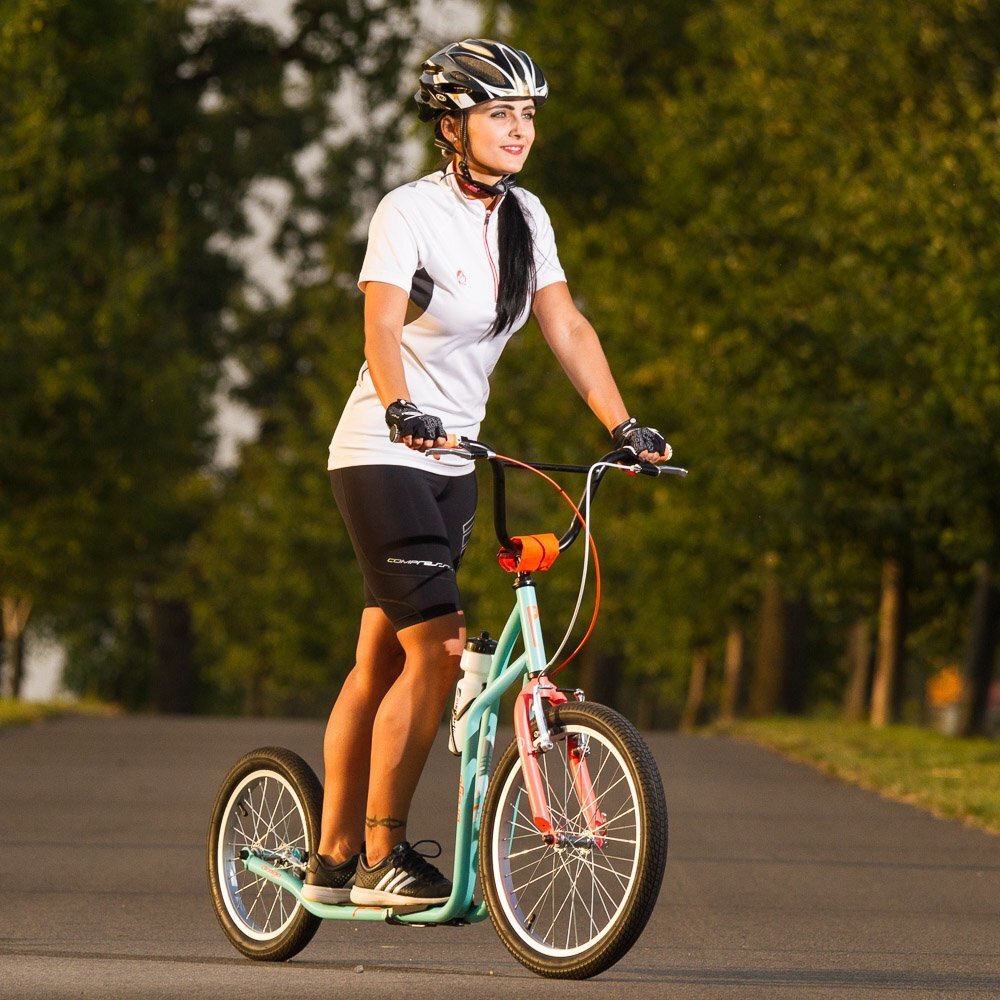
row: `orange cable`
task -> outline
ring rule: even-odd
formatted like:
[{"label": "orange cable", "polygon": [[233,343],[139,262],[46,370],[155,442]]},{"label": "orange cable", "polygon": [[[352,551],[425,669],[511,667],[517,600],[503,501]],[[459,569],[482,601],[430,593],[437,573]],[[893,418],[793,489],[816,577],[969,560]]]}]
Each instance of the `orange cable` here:
[{"label": "orange cable", "polygon": [[[601,593],[601,578],[598,554],[592,532],[587,532],[595,568],[595,602],[593,614],[586,633],[574,651],[554,669],[547,676],[553,676],[571,662],[587,642],[595,627],[599,612]],[[549,483],[563,498],[570,507],[581,524],[587,529],[587,523],[580,511],[564,490],[555,481],[540,470],[526,463],[496,453],[496,458],[511,464],[528,470],[538,475]]]}]

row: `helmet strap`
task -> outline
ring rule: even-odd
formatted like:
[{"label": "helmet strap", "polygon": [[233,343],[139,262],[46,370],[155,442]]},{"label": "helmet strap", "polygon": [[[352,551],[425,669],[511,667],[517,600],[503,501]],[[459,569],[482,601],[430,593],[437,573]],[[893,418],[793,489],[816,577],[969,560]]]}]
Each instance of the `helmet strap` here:
[{"label": "helmet strap", "polygon": [[461,156],[461,152],[455,143],[447,138],[444,134],[441,125],[441,121],[444,115],[439,115],[435,123],[435,133],[434,140],[435,146],[441,150],[443,156]]}]

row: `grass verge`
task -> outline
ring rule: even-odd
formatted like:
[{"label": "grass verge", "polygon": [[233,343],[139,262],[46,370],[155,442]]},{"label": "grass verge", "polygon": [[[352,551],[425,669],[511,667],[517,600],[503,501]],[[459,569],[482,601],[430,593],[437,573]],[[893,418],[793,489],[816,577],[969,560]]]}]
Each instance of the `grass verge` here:
[{"label": "grass verge", "polygon": [[1000,742],[983,738],[957,739],[913,726],[892,726],[880,729],[832,720],[788,718],[737,721],[718,730],[731,736],[764,745],[793,760],[814,766],[823,772],[894,799],[924,808],[941,817],[957,819],[995,834],[1000,834]]},{"label": "grass verge", "polygon": [[115,705],[91,700],[59,700],[43,702],[27,702],[14,699],[0,699],[0,727],[36,722],[43,719],[76,715],[109,715],[118,714],[119,710]]}]

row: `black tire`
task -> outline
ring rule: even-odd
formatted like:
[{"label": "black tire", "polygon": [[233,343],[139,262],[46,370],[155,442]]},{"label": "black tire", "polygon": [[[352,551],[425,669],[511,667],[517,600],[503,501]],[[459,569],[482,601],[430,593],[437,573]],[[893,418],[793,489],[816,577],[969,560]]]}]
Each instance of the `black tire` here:
[{"label": "black tire", "polygon": [[[637,940],[649,919],[661,886],[667,851],[667,810],[659,773],[653,755],[635,727],[609,707],[591,703],[566,703],[551,711],[553,749],[538,758],[548,787],[554,824],[569,835],[561,848],[546,845],[531,822],[516,743],[511,743],[501,756],[486,795],[479,847],[479,870],[488,911],[503,942],[518,961],[540,976],[581,980],[601,973],[621,959]],[[569,772],[568,753],[581,736],[588,736],[588,765],[598,805],[608,818],[601,844],[589,834]],[[564,947],[562,927],[567,927]]]},{"label": "black tire", "polygon": [[319,840],[322,790],[314,771],[296,754],[284,748],[264,747],[244,755],[225,777],[216,800],[209,829],[208,872],[213,908],[230,942],[248,958],[264,961],[286,961],[307,946],[319,927],[321,919],[309,913],[291,893],[243,868],[240,850],[250,849],[276,852],[268,858],[275,867],[286,867],[299,879]]}]

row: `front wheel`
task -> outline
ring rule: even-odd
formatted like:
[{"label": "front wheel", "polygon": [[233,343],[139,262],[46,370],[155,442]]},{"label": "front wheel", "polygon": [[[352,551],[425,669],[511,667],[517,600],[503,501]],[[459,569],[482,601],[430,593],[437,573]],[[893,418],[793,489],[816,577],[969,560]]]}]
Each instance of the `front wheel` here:
[{"label": "front wheel", "polygon": [[[511,744],[501,757],[487,792],[479,848],[479,863],[484,895],[491,918],[506,947],[526,967],[541,976],[580,979],[597,975],[622,958],[636,941],[648,921],[660,889],[667,854],[667,812],[661,781],[651,752],[636,729],[614,710],[594,703],[566,703],[551,711],[553,749],[537,758],[556,834],[555,843],[547,844],[533,822],[516,743]],[[598,830],[592,829],[572,775],[570,757],[584,756],[601,820]]]},{"label": "front wheel", "polygon": [[283,748],[267,747],[250,752],[239,760],[224,780],[216,800],[209,831],[208,870],[211,895],[217,917],[231,943],[248,958],[267,961],[286,961],[307,945],[318,928],[321,919],[307,912],[294,896],[276,884],[246,869],[242,860],[251,853],[301,879],[310,853],[317,849],[323,792],[314,772],[297,754]]}]

